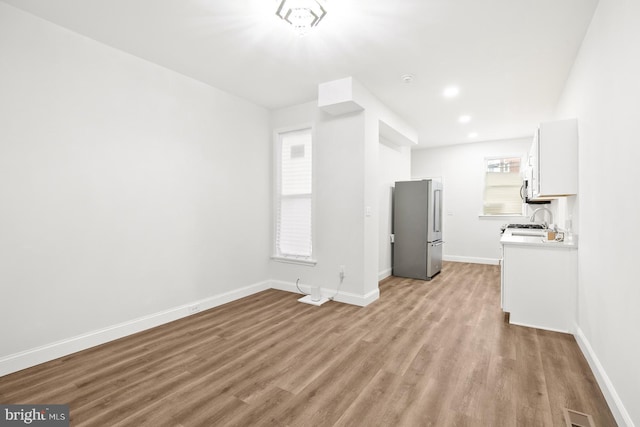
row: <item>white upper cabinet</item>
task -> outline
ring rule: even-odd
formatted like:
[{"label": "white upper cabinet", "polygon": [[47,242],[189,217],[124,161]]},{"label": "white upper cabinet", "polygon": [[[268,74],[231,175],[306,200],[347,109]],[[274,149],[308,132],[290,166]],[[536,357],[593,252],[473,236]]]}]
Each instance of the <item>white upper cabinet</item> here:
[{"label": "white upper cabinet", "polygon": [[578,132],[576,119],[543,122],[536,131],[529,155],[529,198],[534,200],[539,199],[550,199],[578,194]]}]

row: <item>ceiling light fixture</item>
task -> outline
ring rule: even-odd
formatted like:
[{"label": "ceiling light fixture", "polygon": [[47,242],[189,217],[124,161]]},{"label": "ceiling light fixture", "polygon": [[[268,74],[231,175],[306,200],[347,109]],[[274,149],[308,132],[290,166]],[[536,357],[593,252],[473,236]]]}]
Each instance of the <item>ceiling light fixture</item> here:
[{"label": "ceiling light fixture", "polygon": [[468,123],[471,119],[472,118],[468,115],[463,115],[459,117],[458,120],[459,123]]},{"label": "ceiling light fixture", "polygon": [[304,36],[312,28],[317,26],[327,13],[320,1],[321,0],[282,0],[276,12],[276,15],[292,26],[299,36]]},{"label": "ceiling light fixture", "polygon": [[414,75],[410,74],[404,74],[401,76],[401,80],[406,84],[409,84],[413,82],[414,78]]},{"label": "ceiling light fixture", "polygon": [[443,92],[443,96],[446,98],[452,98],[458,95],[459,93],[459,88],[454,86],[450,86],[450,87],[445,88]]}]

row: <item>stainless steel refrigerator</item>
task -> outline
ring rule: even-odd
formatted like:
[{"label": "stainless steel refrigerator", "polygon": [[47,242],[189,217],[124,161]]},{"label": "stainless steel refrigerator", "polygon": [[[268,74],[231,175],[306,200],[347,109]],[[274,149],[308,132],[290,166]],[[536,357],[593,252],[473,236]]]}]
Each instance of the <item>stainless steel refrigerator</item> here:
[{"label": "stainless steel refrigerator", "polygon": [[393,194],[393,275],[424,280],[429,280],[442,270],[442,201],[443,191],[441,183],[433,180],[422,180],[420,181],[404,181],[396,182]]}]

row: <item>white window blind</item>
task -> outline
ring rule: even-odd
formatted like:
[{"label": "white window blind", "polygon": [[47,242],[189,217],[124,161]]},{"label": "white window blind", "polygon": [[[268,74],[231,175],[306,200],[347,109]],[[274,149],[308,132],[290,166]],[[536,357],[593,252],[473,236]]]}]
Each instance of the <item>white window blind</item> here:
[{"label": "white window blind", "polygon": [[279,143],[277,171],[276,212],[276,231],[275,236],[276,256],[303,259],[310,259],[312,255],[312,135],[311,128],[279,134]]},{"label": "white window blind", "polygon": [[511,157],[507,158],[498,158],[486,159],[485,184],[483,206],[483,215],[522,215],[523,209],[523,202],[521,198],[520,192],[523,181],[520,172],[520,167],[521,159],[516,157]]}]

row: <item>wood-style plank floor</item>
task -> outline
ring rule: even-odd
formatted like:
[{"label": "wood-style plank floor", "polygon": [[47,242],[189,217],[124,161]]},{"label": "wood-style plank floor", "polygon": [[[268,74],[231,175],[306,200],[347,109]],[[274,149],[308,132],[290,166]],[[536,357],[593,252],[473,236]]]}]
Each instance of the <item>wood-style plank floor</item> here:
[{"label": "wood-style plank floor", "polygon": [[598,427],[616,425],[594,377],[572,336],[506,324],[500,306],[499,266],[456,263],[445,263],[442,273],[429,282],[391,277],[380,284],[380,299],[364,309],[331,301],[319,308],[297,302],[297,294],[269,290],[181,320],[0,378],[0,403],[70,404],[71,426],[439,426],[564,426],[563,407],[590,414]]}]

